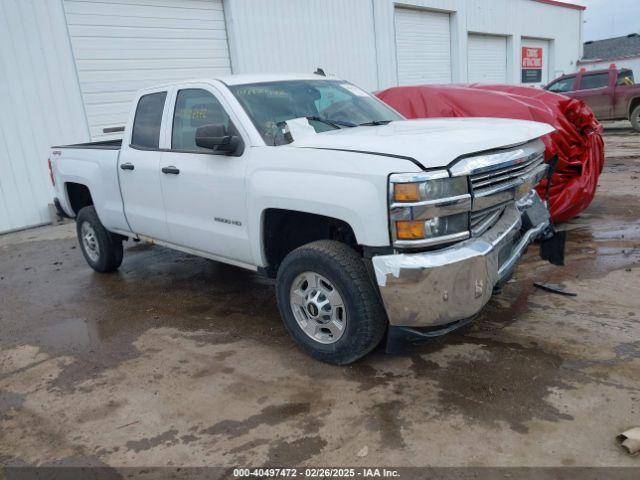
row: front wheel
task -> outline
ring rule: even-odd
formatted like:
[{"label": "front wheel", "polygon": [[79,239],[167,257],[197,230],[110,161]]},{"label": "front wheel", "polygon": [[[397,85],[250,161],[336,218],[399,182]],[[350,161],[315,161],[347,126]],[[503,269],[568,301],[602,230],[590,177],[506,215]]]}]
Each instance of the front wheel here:
[{"label": "front wheel", "polygon": [[81,209],[78,213],[76,220],[77,235],[83,255],[88,264],[97,272],[104,273],[115,271],[121,265],[123,257],[123,247],[121,238],[107,231],[101,223],[93,206],[88,206]]},{"label": "front wheel", "polygon": [[387,325],[386,314],[360,255],[346,245],[335,241],[322,240],[305,245],[290,253],[283,261],[278,271],[276,289],[278,306],[286,328],[300,347],[311,356],[324,362],[341,365],[352,363],[373,350],[383,338]]},{"label": "front wheel", "polygon": [[637,132],[640,132],[640,104],[633,109],[633,110],[631,114],[630,119],[633,129]]}]

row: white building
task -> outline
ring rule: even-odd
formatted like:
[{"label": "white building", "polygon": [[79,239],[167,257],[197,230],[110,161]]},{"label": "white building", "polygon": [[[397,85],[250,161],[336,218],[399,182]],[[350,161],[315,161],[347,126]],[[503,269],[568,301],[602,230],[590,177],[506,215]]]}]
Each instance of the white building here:
[{"label": "white building", "polygon": [[[319,67],[371,90],[397,85],[463,82],[520,83],[524,74],[532,85],[540,85],[562,73],[576,70],[575,62],[581,57],[583,8],[551,0],[95,0],[0,0],[0,232],[46,223],[51,219],[47,206],[52,196],[46,164],[49,145],[82,142],[106,138],[102,129],[124,124],[136,89],[171,80],[250,72],[310,72]],[[529,68],[523,74],[523,61]]]},{"label": "white building", "polygon": [[636,81],[640,80],[640,34],[636,33],[632,33],[621,37],[616,37],[602,40],[585,42],[584,47],[583,57],[578,63],[580,67],[589,70],[597,70],[609,68],[612,64],[621,69],[629,69],[633,71]]}]

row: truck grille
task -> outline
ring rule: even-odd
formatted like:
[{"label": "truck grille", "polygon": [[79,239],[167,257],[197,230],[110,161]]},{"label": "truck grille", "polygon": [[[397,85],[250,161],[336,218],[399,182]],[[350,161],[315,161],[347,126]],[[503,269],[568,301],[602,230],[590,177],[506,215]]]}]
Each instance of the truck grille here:
[{"label": "truck grille", "polygon": [[480,235],[495,225],[507,207],[517,200],[520,195],[540,181],[547,169],[543,166],[545,147],[541,138],[520,145],[486,152],[462,158],[451,167],[450,171],[452,176],[468,176],[470,184],[470,191],[472,198],[472,207],[470,215],[470,231],[472,237]]},{"label": "truck grille", "polygon": [[538,167],[544,160],[544,151],[523,159],[521,163],[476,174],[472,174],[470,177],[471,184],[474,195],[479,196],[492,194],[491,193],[509,189],[517,183],[519,178],[528,174]]},{"label": "truck grille", "polygon": [[471,213],[470,218],[470,227],[472,236],[479,236],[495,224],[505,210],[506,205],[502,204],[497,206]]}]

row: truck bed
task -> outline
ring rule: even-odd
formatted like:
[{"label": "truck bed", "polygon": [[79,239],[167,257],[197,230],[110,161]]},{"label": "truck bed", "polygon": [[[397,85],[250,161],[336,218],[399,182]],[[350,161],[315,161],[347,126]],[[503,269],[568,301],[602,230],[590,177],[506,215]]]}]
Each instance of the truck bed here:
[{"label": "truck bed", "polygon": [[51,148],[70,149],[88,149],[111,150],[120,150],[122,143],[122,139],[116,139],[110,140],[67,145],[52,146]]}]

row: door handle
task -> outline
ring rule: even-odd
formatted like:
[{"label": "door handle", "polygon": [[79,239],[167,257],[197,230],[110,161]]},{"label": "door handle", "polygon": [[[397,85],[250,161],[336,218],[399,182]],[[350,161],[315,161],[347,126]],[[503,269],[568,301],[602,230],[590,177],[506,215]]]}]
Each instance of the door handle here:
[{"label": "door handle", "polygon": [[172,174],[176,175],[180,173],[180,170],[177,168],[173,166],[168,166],[170,167],[164,167],[160,170],[164,173],[167,174]]},{"label": "door handle", "polygon": [[134,166],[132,163],[127,162],[120,165],[120,168],[123,170],[134,170],[135,167]]}]

